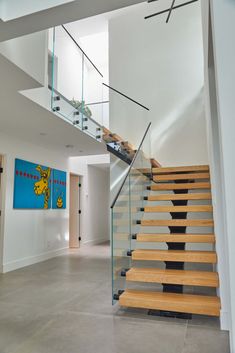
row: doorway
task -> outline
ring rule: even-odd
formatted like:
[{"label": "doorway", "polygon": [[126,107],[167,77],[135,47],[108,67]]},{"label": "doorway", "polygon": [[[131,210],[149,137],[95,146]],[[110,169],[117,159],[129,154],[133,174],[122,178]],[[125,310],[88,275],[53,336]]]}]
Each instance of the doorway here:
[{"label": "doorway", "polygon": [[80,178],[79,176],[74,174],[70,174],[70,198],[69,219],[69,247],[72,248],[79,248],[80,246]]}]

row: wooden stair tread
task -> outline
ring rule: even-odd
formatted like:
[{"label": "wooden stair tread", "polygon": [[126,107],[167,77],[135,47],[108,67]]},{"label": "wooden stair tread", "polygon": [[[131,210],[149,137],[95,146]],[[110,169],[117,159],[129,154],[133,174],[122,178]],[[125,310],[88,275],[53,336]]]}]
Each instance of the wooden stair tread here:
[{"label": "wooden stair tread", "polygon": [[212,287],[218,287],[219,281],[218,273],[215,272],[199,271],[177,270],[169,269],[147,268],[132,268],[126,272],[126,280],[129,281],[145,282],[150,283],[178,284],[187,285],[203,286]]},{"label": "wooden stair tread", "polygon": [[214,226],[214,222],[213,219],[172,219],[168,220],[141,220],[140,222],[141,226],[178,226],[195,227],[199,226],[206,227],[212,227]]},{"label": "wooden stair tread", "polygon": [[165,194],[153,195],[149,195],[147,198],[148,201],[162,201],[181,200],[211,200],[212,196],[211,193],[187,193],[185,194]]},{"label": "wooden stair tread", "polygon": [[144,208],[144,212],[149,212],[147,213],[156,212],[212,212],[213,210],[212,206],[210,205],[194,205],[192,206],[148,206]]},{"label": "wooden stair tread", "polygon": [[136,238],[137,242],[175,242],[180,243],[178,242],[189,243],[215,243],[215,235],[213,234],[163,234],[139,233],[141,234],[137,234]]},{"label": "wooden stair tread", "polygon": [[163,310],[196,314],[206,315],[213,316],[219,316],[221,306],[219,297],[186,294],[170,293],[162,292],[140,291],[127,289],[124,293],[120,295],[119,302],[121,306],[128,307],[143,308],[148,309]]},{"label": "wooden stair tread", "polygon": [[216,252],[212,251],[206,251],[184,250],[155,250],[137,249],[132,252],[132,260],[158,261],[174,261],[178,262],[213,263],[217,263],[217,257]]},{"label": "wooden stair tread", "polygon": [[177,183],[179,184],[173,183],[168,183],[160,184],[162,183],[157,184],[153,184],[149,187],[152,191],[165,190],[180,190],[201,189],[210,189],[211,187],[211,186],[210,182],[198,182],[196,183]]},{"label": "wooden stair tread", "polygon": [[209,172],[209,166],[207,165],[200,165],[196,166],[191,166],[173,167],[167,167],[153,168],[152,170],[153,174],[164,174],[168,173],[185,172],[198,172],[200,171],[205,172]]},{"label": "wooden stair tread", "polygon": [[209,171],[204,173],[198,173],[180,174],[162,174],[153,177],[153,180],[155,181],[159,181],[176,180],[187,180],[204,179],[209,179],[210,177]]}]

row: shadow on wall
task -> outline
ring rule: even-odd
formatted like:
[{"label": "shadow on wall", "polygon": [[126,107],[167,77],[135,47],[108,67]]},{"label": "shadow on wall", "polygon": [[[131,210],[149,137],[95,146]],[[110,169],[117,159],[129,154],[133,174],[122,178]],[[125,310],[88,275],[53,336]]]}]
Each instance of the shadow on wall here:
[{"label": "shadow on wall", "polygon": [[206,131],[206,124],[204,102],[204,89],[202,87],[192,100],[171,112],[164,118],[161,118],[161,122],[153,127],[152,136],[152,153],[153,157],[157,158],[162,165],[172,165],[203,164],[208,162],[207,142]]}]

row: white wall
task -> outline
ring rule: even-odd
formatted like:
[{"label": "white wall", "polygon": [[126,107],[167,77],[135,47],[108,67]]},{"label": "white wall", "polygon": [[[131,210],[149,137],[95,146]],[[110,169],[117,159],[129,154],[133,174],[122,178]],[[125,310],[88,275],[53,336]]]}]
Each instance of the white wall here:
[{"label": "white wall", "polygon": [[87,238],[89,243],[96,243],[109,240],[109,232],[110,212],[109,193],[110,177],[109,172],[109,168],[103,169],[96,166],[88,166],[88,200],[89,214],[88,231]]},{"label": "white wall", "polygon": [[[41,164],[62,170],[68,171],[68,158],[60,156],[56,151],[51,151],[38,146],[29,144],[1,133],[0,140],[0,154],[4,155],[3,189],[5,193],[3,197],[4,206],[2,215],[3,225],[3,231],[1,235],[4,239],[3,271],[8,271],[47,259],[61,253],[64,249],[68,247],[68,233],[69,219],[68,208],[65,210],[13,210],[14,168],[15,158],[21,158],[32,162]],[[67,201],[69,205],[68,193],[67,195]]]},{"label": "white wall", "polygon": [[[89,56],[103,76],[103,79],[97,72],[92,65],[88,64],[86,73],[84,81],[84,98],[86,103],[92,103],[105,101],[109,100],[109,94],[108,90],[104,88],[102,84],[103,82],[107,83],[109,82],[108,61],[108,29],[107,32],[103,32],[86,36],[80,38],[81,45],[86,54]],[[92,118],[99,122],[102,125],[108,128],[109,126],[109,104],[100,104],[96,105],[90,105],[89,107],[92,112]]]},{"label": "white wall", "polygon": [[[153,4],[140,4],[132,7],[131,11],[110,20],[109,26],[110,84],[150,108],[150,119],[153,123],[152,130],[152,155],[163,165],[181,165],[207,163],[208,159],[207,155],[206,132],[203,91],[204,80],[203,73],[203,55],[200,4],[199,2],[173,12],[169,23],[165,24],[166,16],[158,16],[149,20],[144,20],[145,15],[166,7],[167,3],[157,2]],[[132,143],[133,135],[143,135],[143,120],[148,121],[147,115],[129,110],[129,114],[125,113],[123,106],[117,100],[111,103],[110,129],[129,139]]]},{"label": "white wall", "polygon": [[[214,67],[210,65],[211,62],[209,57],[209,68],[206,72],[208,78],[207,95],[207,101],[208,109],[207,114],[209,129],[209,142],[211,145],[211,152],[213,177],[215,185],[219,186],[216,200],[222,203],[216,205],[217,210],[221,210],[216,219],[220,231],[219,235],[220,247],[218,248],[221,265],[220,269],[220,277],[223,281],[227,281],[227,286],[224,287],[222,302],[223,325],[230,330],[230,337],[231,353],[235,352],[235,295],[234,266],[235,252],[234,231],[235,223],[234,219],[235,205],[235,193],[234,189],[235,171],[233,160],[233,155],[235,147],[234,132],[235,127],[234,114],[235,107],[234,94],[235,70],[234,62],[235,60],[235,48],[233,44],[235,27],[235,2],[227,0],[222,1],[216,0],[210,1],[211,9],[212,32],[214,52]],[[204,27],[205,47],[205,51],[206,55],[208,51],[207,45],[207,35],[206,30]],[[207,7],[205,6],[203,14],[205,20]],[[210,57],[210,45],[209,47],[209,55]]]},{"label": "white wall", "polygon": [[[57,90],[67,98],[71,100],[73,99],[81,101],[82,97],[82,91],[83,69],[82,54],[75,44],[66,33],[61,26],[55,28],[55,35],[54,54],[57,58],[58,62],[57,81]],[[53,52],[53,31],[51,28],[49,31],[49,39],[48,44],[50,52]]]},{"label": "white wall", "polygon": [[[109,167],[110,159],[108,154],[104,155],[78,157],[71,157],[69,160],[70,171],[81,176],[81,208],[82,212],[81,223],[81,232],[82,244],[94,244],[109,240]],[[98,169],[99,165],[106,166],[106,170],[102,171]]]},{"label": "white wall", "polygon": [[229,315],[230,311],[229,284],[228,246],[227,239],[225,212],[224,182],[223,167],[223,155],[221,141],[221,134],[219,126],[219,107],[217,99],[217,79],[215,50],[213,40],[213,31],[209,19],[209,1],[204,1],[202,5],[203,32],[204,50],[205,74],[205,90],[206,112],[207,124],[208,146],[210,167],[213,199],[213,204],[216,240],[216,248],[218,259],[217,269],[219,273],[220,281],[220,286],[218,290],[218,295],[220,296],[222,308],[220,318],[222,329],[229,329],[230,325],[230,320]]},{"label": "white wall", "polygon": [[47,31],[42,31],[7,41],[0,43],[0,52],[5,56],[11,61],[36,80],[44,86],[47,72],[47,63],[48,39],[48,35]]},{"label": "white wall", "polygon": [[[6,272],[44,260],[58,255],[62,253],[68,248],[69,234],[69,172],[80,175],[82,184],[81,193],[81,207],[82,211],[81,224],[81,228],[82,244],[94,244],[109,240],[109,155],[104,155],[81,157],[75,157],[69,158],[60,154],[56,151],[45,149],[36,145],[29,144],[11,137],[4,134],[0,134],[0,155],[4,155],[4,172],[2,176],[2,186],[3,196],[1,200],[2,217],[1,218],[1,244],[3,241],[3,271]],[[54,168],[67,171],[67,210],[19,210],[13,209],[14,173],[15,157]],[[104,169],[99,169],[101,164]]]}]

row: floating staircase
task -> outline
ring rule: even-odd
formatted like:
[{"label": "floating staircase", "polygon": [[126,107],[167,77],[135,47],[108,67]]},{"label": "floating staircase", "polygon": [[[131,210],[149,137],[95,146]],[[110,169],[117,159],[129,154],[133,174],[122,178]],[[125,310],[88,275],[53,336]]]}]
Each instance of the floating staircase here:
[{"label": "floating staircase", "polygon": [[[213,209],[211,203],[211,190],[209,167],[205,165],[163,168],[152,166],[151,173],[149,169],[142,170],[142,173],[149,176],[149,183],[146,187],[148,194],[144,196],[144,205],[137,211],[131,208],[133,222],[135,212],[141,216],[134,221],[139,228],[139,232],[131,235],[131,242],[135,244],[127,253],[130,259],[128,267],[116,272],[125,279],[125,288],[120,290],[115,296],[119,301],[119,305],[123,307],[141,308],[148,309],[156,314],[178,317],[182,315],[190,318],[192,314],[198,314],[212,316],[220,316],[220,300],[215,291],[219,286],[218,272],[213,271],[218,259],[214,247],[216,241],[213,229],[214,224],[213,217]],[[201,250],[205,245],[209,246],[209,250]],[[162,247],[160,243],[165,244],[166,250]]]},{"label": "floating staircase", "polygon": [[[136,152],[136,150],[135,146],[128,141],[124,140],[122,137],[115,133],[113,133],[108,129],[104,127],[103,128],[103,133],[102,138],[103,142],[107,145],[107,150],[118,157],[119,158],[126,162],[127,164],[131,164]],[[150,161],[152,168],[157,168],[161,167],[161,166],[158,161],[151,157]],[[149,169],[149,174],[151,171],[151,169]]]}]

